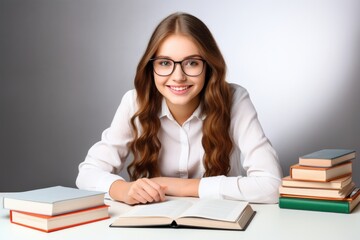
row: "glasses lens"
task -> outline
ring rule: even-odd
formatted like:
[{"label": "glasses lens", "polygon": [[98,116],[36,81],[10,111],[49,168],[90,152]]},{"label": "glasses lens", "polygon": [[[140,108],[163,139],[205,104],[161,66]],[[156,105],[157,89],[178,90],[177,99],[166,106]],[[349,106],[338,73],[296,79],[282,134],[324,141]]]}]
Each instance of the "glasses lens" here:
[{"label": "glasses lens", "polygon": [[162,76],[166,76],[171,74],[173,70],[174,66],[174,62],[168,59],[157,59],[153,61],[153,65],[155,73]]},{"label": "glasses lens", "polygon": [[181,64],[183,70],[186,75],[193,76],[197,76],[201,74],[203,70],[203,64],[204,64],[202,60],[200,59],[185,59],[187,60],[183,60]]}]

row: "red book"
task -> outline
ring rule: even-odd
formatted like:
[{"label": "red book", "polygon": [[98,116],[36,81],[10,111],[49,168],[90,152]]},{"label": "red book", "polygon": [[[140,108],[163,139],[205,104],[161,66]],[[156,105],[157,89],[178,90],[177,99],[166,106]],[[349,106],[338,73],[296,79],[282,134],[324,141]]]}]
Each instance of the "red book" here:
[{"label": "red book", "polygon": [[16,224],[45,232],[51,232],[80,225],[102,220],[109,218],[108,209],[109,206],[105,205],[95,207],[63,214],[54,216],[45,215],[26,212],[11,210],[10,213],[10,222]]}]

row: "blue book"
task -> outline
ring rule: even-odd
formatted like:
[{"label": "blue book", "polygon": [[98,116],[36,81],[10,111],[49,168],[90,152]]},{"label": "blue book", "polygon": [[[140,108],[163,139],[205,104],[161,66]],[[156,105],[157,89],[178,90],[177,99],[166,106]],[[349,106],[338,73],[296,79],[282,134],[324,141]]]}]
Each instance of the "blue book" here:
[{"label": "blue book", "polygon": [[88,208],[104,205],[104,192],[82,190],[74,188],[59,186],[50,187],[22,192],[10,193],[5,194],[3,198],[3,208],[13,210],[46,215],[51,216],[57,215]]},{"label": "blue book", "polygon": [[356,153],[354,150],[344,149],[324,149],[299,157],[299,164],[303,166],[324,167],[331,167],[356,158]]}]

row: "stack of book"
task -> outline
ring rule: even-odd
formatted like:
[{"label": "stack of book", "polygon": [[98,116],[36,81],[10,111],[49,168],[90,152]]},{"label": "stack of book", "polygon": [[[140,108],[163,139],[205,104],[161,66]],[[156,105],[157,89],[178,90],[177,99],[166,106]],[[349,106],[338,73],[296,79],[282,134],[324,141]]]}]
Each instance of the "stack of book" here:
[{"label": "stack of book", "polygon": [[23,192],[5,194],[3,198],[3,208],[10,210],[10,221],[12,223],[27,227],[45,232],[50,232],[110,218],[109,217],[108,206],[104,204],[104,197],[105,193],[101,192],[81,190],[74,188],[59,186],[39,189]]},{"label": "stack of book", "polygon": [[360,192],[352,180],[352,163],[356,156],[356,152],[352,150],[342,149],[324,149],[306,155],[299,158],[299,163],[290,167],[290,176],[282,178],[282,185],[279,189],[280,194],[279,203],[280,208],[331,212],[346,213],[351,213],[354,208],[360,203]]}]

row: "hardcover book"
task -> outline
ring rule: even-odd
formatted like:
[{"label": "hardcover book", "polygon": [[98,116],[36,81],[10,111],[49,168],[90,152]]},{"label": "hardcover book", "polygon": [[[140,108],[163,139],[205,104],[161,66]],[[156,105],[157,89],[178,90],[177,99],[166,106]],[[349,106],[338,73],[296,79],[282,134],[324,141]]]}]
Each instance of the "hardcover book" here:
[{"label": "hardcover book", "polygon": [[38,214],[24,212],[11,210],[10,213],[10,220],[12,223],[27,227],[41,231],[46,232],[51,232],[80,225],[86,224],[97,221],[103,220],[109,218],[108,209],[107,205],[76,211],[55,216],[42,215]]},{"label": "hardcover book", "polygon": [[333,167],[315,167],[301,166],[298,164],[292,165],[290,168],[290,174],[291,178],[299,180],[320,181],[329,181],[349,175],[352,173],[352,162],[347,162],[340,164]]},{"label": "hardcover book", "polygon": [[354,150],[342,149],[322,149],[322,150],[311,153],[303,156],[299,158],[299,164],[304,166],[325,167],[331,167],[344,162],[347,161],[351,160],[355,158],[356,153]]},{"label": "hardcover book", "polygon": [[354,189],[356,185],[352,182],[340,190],[336,189],[318,189],[290,187],[286,187],[282,186],[279,187],[279,193],[281,194],[299,196],[318,197],[339,199],[343,199],[347,197]]},{"label": "hardcover book", "polygon": [[279,207],[281,208],[301,210],[321,211],[325,212],[346,213],[351,213],[360,202],[360,191],[357,187],[350,195],[350,196],[342,200],[327,199],[305,198],[292,197],[287,195],[284,195],[279,198]]},{"label": "hardcover book", "polygon": [[287,187],[291,187],[312,188],[333,189],[341,189],[347,185],[352,182],[352,176],[350,175],[345,177],[326,182],[299,180],[294,179],[289,176],[282,178],[282,186]]},{"label": "hardcover book", "polygon": [[67,187],[59,186],[51,187],[22,192],[5,194],[3,201],[3,208],[7,209],[40,214],[52,216],[74,211],[102,205],[104,205],[104,192],[90,191]]},{"label": "hardcover book", "polygon": [[175,200],[169,200],[165,202],[136,206],[131,210],[121,216],[111,224],[111,227],[152,227],[156,226],[171,227],[192,227],[216,229],[244,230],[251,220],[255,212],[247,202],[224,200],[200,200],[194,202],[182,199],[177,199]]}]

